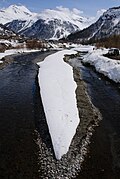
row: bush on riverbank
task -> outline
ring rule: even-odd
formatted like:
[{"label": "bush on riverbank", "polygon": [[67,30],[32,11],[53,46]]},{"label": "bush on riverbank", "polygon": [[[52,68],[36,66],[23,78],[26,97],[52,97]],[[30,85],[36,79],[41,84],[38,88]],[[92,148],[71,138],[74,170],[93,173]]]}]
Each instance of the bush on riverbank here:
[{"label": "bush on riverbank", "polygon": [[34,39],[32,40],[27,40],[26,43],[26,48],[31,49],[37,49],[46,48],[46,44],[42,41]]},{"label": "bush on riverbank", "polygon": [[104,38],[96,41],[96,46],[99,47],[111,48],[115,47],[113,48],[119,48],[120,50],[120,35],[114,35],[107,38]]}]

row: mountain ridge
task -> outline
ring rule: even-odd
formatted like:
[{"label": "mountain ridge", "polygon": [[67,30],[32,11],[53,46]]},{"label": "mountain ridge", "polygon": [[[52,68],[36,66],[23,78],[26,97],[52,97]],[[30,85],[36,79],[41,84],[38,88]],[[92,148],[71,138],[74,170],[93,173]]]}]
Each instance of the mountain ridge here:
[{"label": "mountain ridge", "polygon": [[112,35],[119,35],[120,33],[120,6],[116,7],[109,8],[106,12],[103,13],[103,14],[97,21],[88,27],[84,29],[83,30],[73,34],[71,34],[68,36],[68,40],[73,40],[73,39],[81,42],[88,41],[93,41],[104,38],[108,37]]},{"label": "mountain ridge", "polygon": [[[0,10],[0,15],[1,23],[6,24],[6,26],[17,33],[30,37],[32,33],[34,35],[31,37],[45,38],[48,37],[48,39],[58,39],[66,36],[76,31],[81,30],[86,27],[90,25],[95,19],[93,18],[82,17],[81,15],[81,11],[75,8],[71,10],[67,8],[61,7],[63,6],[57,7],[55,8],[57,9],[46,9],[40,13],[36,13],[29,11],[26,7],[22,6],[12,5],[7,8],[2,10]],[[39,30],[40,32],[41,28],[44,30],[47,29],[46,33],[42,31],[42,34],[43,34],[47,33],[46,37],[44,37],[44,35],[40,35]],[[49,35],[49,28],[51,28],[51,32]],[[42,28],[41,25],[42,22],[43,26]],[[34,31],[34,34],[31,32]],[[39,26],[40,28],[37,27]]]}]

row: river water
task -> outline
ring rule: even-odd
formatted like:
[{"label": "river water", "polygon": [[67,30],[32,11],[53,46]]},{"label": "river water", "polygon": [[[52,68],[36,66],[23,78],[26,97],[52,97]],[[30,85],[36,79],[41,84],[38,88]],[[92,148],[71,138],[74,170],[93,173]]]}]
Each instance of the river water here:
[{"label": "river water", "polygon": [[38,146],[35,142],[37,137],[35,132],[36,128],[35,113],[36,85],[36,79],[38,70],[38,66],[34,62],[37,57],[39,61],[43,60],[46,56],[50,54],[50,52],[36,52],[38,53],[33,53],[25,55],[19,55],[16,57],[14,57],[14,61],[8,65],[4,68],[0,70],[0,179],[39,179],[38,172],[39,168],[38,167],[38,150],[39,150]]},{"label": "river water", "polygon": [[[46,144],[48,148],[52,148],[48,131],[48,129],[45,122],[45,118],[42,105],[40,100],[39,91],[37,80],[38,67],[35,63],[37,60],[34,59],[44,60],[45,56],[49,55],[49,52],[42,53],[42,52],[35,53],[14,57],[14,61],[8,65],[4,68],[0,70],[0,179],[36,179],[40,178],[38,172],[39,168],[38,163],[39,148],[35,141],[37,140],[36,129],[38,130],[41,136],[46,137],[44,141],[50,141]],[[91,99],[93,103],[100,111],[103,117],[102,121],[100,123],[99,127],[97,127],[92,137],[90,146],[89,147],[89,152],[86,158],[81,171],[76,179],[118,179],[120,175],[120,93],[119,86],[112,84],[108,81],[99,75],[100,74],[95,73],[93,69],[80,65],[80,70],[82,74],[83,79],[87,85],[87,89]],[[41,116],[41,120],[39,120],[39,116]]]},{"label": "river water", "polygon": [[93,68],[87,67],[85,67],[81,65],[80,68],[81,74],[82,72],[82,77],[85,82],[87,86],[88,93],[94,106],[98,108],[102,115],[102,120],[99,125],[100,126],[95,129],[94,135],[92,137],[88,155],[86,158],[85,162],[84,162],[82,170],[77,178],[78,179],[116,179],[120,178],[120,90],[119,85],[112,83],[101,75],[95,72]]}]

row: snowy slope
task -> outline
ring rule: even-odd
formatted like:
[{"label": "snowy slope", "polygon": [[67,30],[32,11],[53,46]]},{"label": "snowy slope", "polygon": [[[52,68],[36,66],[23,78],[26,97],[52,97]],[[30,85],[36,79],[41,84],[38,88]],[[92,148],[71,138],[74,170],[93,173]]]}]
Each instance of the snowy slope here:
[{"label": "snowy slope", "polygon": [[13,5],[9,6],[9,7],[5,9],[1,9],[0,12],[0,23],[5,24],[12,21],[13,20],[19,20],[17,19],[22,20],[26,20],[28,21],[33,20],[33,22],[36,18],[34,17],[36,17],[36,13],[34,13],[30,12],[25,6],[22,6]]},{"label": "snowy slope", "polygon": [[86,18],[81,16],[81,12],[77,9],[73,8],[75,9],[69,10],[68,8],[58,7],[55,10],[47,9],[42,12],[39,15],[38,13],[38,18],[39,20],[35,22],[32,26],[21,33],[27,36],[31,36],[40,38],[44,39],[57,39],[62,38],[67,36],[71,33],[73,33],[84,28],[89,26],[93,21],[94,20],[90,18]]},{"label": "snowy slope", "polygon": [[100,50],[99,48],[98,50],[94,50],[88,53],[83,59],[83,63],[88,63],[93,66],[95,67],[96,71],[99,71],[97,72],[101,73],[106,76],[110,79],[114,81],[115,82],[120,83],[120,61],[118,60],[108,58],[103,56],[104,53],[105,55],[108,51],[108,49]]},{"label": "snowy slope", "polygon": [[48,125],[49,130],[51,137],[55,154],[57,159],[61,159],[62,155],[66,154],[69,149],[70,144],[72,139],[76,132],[76,129],[80,121],[78,113],[76,98],[75,89],[76,91],[76,84],[73,77],[73,72],[72,67],[63,61],[64,54],[73,54],[77,52],[70,50],[63,50],[47,57],[43,62],[38,63],[39,67],[40,65],[38,79],[39,77],[40,92]]},{"label": "snowy slope", "polygon": [[16,34],[12,31],[10,30],[5,26],[1,24],[0,25],[0,35],[1,37],[5,36],[9,37],[12,36],[16,36]]},{"label": "snowy slope", "polygon": [[61,6],[60,7],[56,7],[56,9],[54,10],[50,9],[46,9],[42,12],[39,15],[39,19],[41,19],[45,20],[46,24],[47,23],[51,20],[57,19],[62,21],[63,23],[63,21],[70,22],[70,23],[75,25],[81,29],[81,30],[86,27],[90,25],[91,23],[91,18],[82,17],[81,14],[82,12],[79,10],[75,8],[74,7],[71,11],[69,8],[65,8]]},{"label": "snowy slope", "polygon": [[1,23],[6,24],[7,22],[7,27],[8,27],[12,30],[17,33],[21,33],[24,35],[32,37],[52,39],[56,39],[64,37],[76,31],[81,30],[86,27],[87,27],[92,23],[93,23],[94,18],[87,18],[82,16],[80,10],[74,8],[71,10],[67,8],[63,8],[62,6],[58,7],[54,10],[50,9],[46,9],[40,13],[36,13],[30,12],[27,8],[23,6],[12,5],[7,8],[0,11],[0,17]]},{"label": "snowy slope", "polygon": [[69,36],[68,39],[72,40],[75,39],[79,39],[79,41],[88,40],[92,40],[90,39],[94,40],[103,38],[108,37],[111,35],[120,35],[120,6],[118,7],[116,7],[108,9],[107,11],[103,13],[103,15],[96,21],[98,22],[96,22],[88,27],[89,28],[83,29],[83,30]]},{"label": "snowy slope", "polygon": [[[25,6],[22,6],[13,5],[9,6],[9,7],[5,9],[1,9],[0,12],[0,23],[4,24],[9,23],[13,21],[18,20],[16,21],[18,22],[17,27],[19,23],[19,25],[20,29],[18,30],[22,30],[27,28],[31,26],[37,19],[37,14],[35,13],[30,12]],[[19,32],[15,29],[17,28],[10,28],[13,31],[17,33]],[[9,25],[7,25],[8,29],[9,27]],[[22,25],[21,23],[22,20]]]}]

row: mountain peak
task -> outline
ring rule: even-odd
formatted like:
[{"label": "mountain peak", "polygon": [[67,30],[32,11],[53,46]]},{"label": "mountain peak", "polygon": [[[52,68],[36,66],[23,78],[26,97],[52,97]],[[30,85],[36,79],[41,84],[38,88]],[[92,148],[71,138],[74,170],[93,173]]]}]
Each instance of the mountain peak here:
[{"label": "mountain peak", "polygon": [[84,41],[82,40],[86,41],[90,40],[92,41],[96,40],[101,39],[115,35],[120,35],[120,6],[116,7],[111,8],[104,12],[102,16],[93,24],[87,28],[79,32],[78,32],[75,34],[69,36],[68,39],[78,39],[80,41]]},{"label": "mountain peak", "polygon": [[87,18],[81,15],[83,12],[75,8],[71,9],[60,6],[56,7],[56,9],[46,9],[42,11],[42,12],[38,14],[39,19],[42,19],[46,21],[47,24],[49,20],[53,20],[57,19],[63,21],[61,22],[65,21],[69,22],[77,26],[81,29],[85,28],[85,27],[89,26],[90,23],[91,25],[91,18]]},{"label": "mountain peak", "polygon": [[7,8],[3,8],[5,9],[0,10],[0,17],[1,21],[0,23],[5,24],[14,20],[34,20],[34,19],[36,15],[36,13],[33,13],[28,10],[25,6],[21,5],[17,5],[13,4],[15,5],[11,5]]},{"label": "mountain peak", "polygon": [[81,30],[87,27],[92,23],[94,19],[90,17],[88,18],[87,18],[82,14],[83,12],[75,8],[71,9],[60,6],[55,9],[46,9],[39,13],[33,13],[28,10],[25,6],[21,5],[12,5],[7,8],[1,11],[0,10],[0,15],[1,23],[6,24],[9,28],[17,33],[21,33],[27,36],[30,36],[38,38],[55,39],[62,38],[68,36],[69,34],[79,30]]},{"label": "mountain peak", "polygon": [[32,14],[26,7],[22,5],[18,5],[14,4],[15,5],[10,5],[9,7],[5,9],[5,11],[10,12],[17,13],[21,13],[22,12],[27,13],[31,15]]},{"label": "mountain peak", "polygon": [[112,16],[117,15],[115,16],[120,16],[120,6],[116,7],[110,8],[105,12],[104,12],[103,16],[107,16],[106,15]]}]

